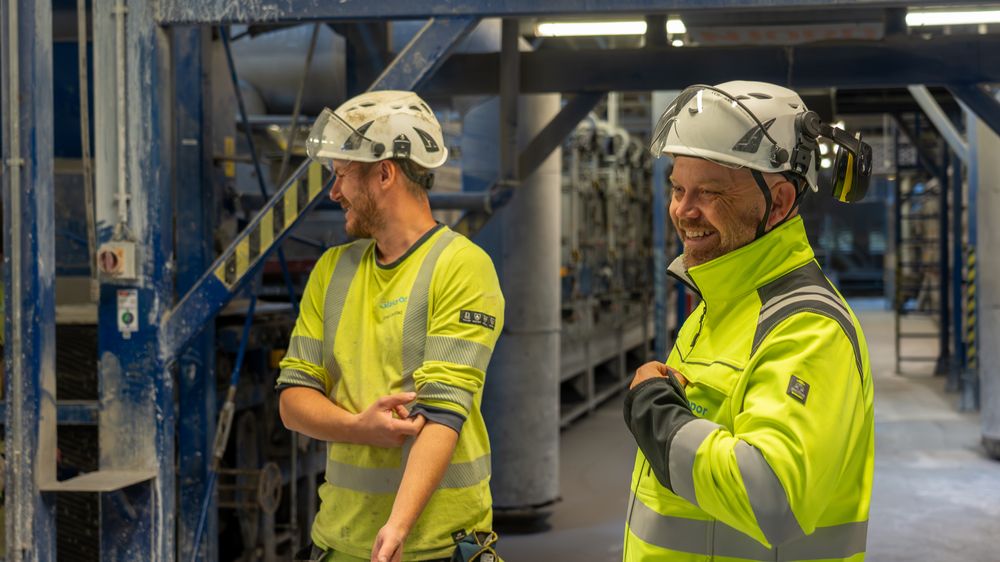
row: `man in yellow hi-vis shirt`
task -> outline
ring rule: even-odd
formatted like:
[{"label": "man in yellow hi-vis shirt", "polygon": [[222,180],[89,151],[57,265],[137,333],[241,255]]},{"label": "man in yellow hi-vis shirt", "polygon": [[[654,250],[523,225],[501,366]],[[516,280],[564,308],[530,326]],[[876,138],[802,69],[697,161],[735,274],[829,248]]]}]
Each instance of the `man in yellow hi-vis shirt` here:
[{"label": "man in yellow hi-vis shirt", "polygon": [[818,189],[819,136],[832,140],[839,148],[833,171],[832,195],[847,203],[863,198],[871,170],[871,149],[859,139],[822,123],[792,90],[770,84],[742,81],[687,88],[665,111],[654,133],[651,151],[673,155],[671,218],[684,243],[684,254],[669,267],[670,273],[701,297],[701,303],[682,327],[666,363],[651,362],[638,369],[624,404],[625,420],[639,447],[632,477],[623,557],[626,562],[679,561],[860,561],[864,559],[873,468],[874,436],[872,379],[864,336],[855,315],[818,266],[796,209],[804,192]]},{"label": "man in yellow hi-vis shirt", "polygon": [[329,443],[325,483],[320,487],[321,507],[312,527],[315,557],[326,562],[364,560],[383,562],[449,559],[460,536],[492,529],[492,502],[489,487],[491,464],[489,442],[480,408],[485,372],[503,323],[504,302],[493,264],[485,251],[432,218],[426,192],[434,180],[430,171],[448,158],[439,123],[425,102],[411,92],[379,91],[356,96],[334,111],[325,110],[313,128],[306,146],[310,156],[330,166],[337,176],[330,197],[344,208],[347,233],[360,240],[327,250],[311,273],[278,382],[281,416],[286,427]]}]

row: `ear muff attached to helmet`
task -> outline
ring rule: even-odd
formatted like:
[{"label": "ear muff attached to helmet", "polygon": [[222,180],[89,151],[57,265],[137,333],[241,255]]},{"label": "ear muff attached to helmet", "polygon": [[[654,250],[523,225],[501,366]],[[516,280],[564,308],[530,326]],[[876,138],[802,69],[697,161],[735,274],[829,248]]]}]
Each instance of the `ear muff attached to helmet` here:
[{"label": "ear muff attached to helmet", "polygon": [[840,147],[833,168],[832,195],[841,202],[850,203],[862,200],[865,196],[869,186],[872,169],[872,147],[862,141],[859,133],[852,143],[842,143],[836,139],[834,139]]},{"label": "ear muff attached to helmet", "polygon": [[867,192],[872,171],[872,147],[861,140],[861,135],[852,136],[842,130],[823,123],[815,112],[806,111],[797,118],[797,128],[799,132],[798,144],[792,154],[792,167],[794,172],[803,173],[816,152],[818,147],[816,139],[822,137],[832,140],[839,148],[834,164],[831,191],[832,196],[842,202],[851,203],[862,200]]}]

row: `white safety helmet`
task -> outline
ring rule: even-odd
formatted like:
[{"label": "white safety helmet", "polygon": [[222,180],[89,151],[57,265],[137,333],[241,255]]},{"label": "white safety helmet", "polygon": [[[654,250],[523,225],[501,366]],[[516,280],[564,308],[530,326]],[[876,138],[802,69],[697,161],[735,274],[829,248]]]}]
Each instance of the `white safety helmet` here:
[{"label": "white safety helmet", "polygon": [[331,168],[333,159],[364,162],[375,162],[388,159],[408,159],[425,168],[432,169],[440,166],[446,161],[448,153],[439,122],[427,104],[413,92],[387,90],[364,93],[345,102],[334,111],[326,107],[313,126],[306,143],[306,150],[309,157]]},{"label": "white safety helmet", "polygon": [[708,160],[730,167],[745,168],[767,173],[792,173],[804,179],[812,191],[817,191],[818,163],[814,143],[801,144],[800,117],[808,111],[800,96],[788,88],[761,82],[731,81],[714,86],[698,85],[687,87],[665,110],[655,128],[650,150],[655,158],[663,154],[691,156]]}]

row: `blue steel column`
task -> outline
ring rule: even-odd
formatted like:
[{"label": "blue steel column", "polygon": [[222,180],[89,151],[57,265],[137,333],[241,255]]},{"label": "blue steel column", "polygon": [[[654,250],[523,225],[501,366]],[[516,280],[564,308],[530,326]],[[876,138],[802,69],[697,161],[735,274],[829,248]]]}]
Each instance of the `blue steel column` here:
[{"label": "blue steel column", "polygon": [[952,154],[951,186],[952,196],[951,208],[952,212],[951,235],[952,239],[951,282],[952,304],[952,342],[953,349],[952,364],[949,374],[949,384],[954,381],[954,390],[960,390],[962,385],[961,376],[964,365],[965,352],[963,344],[963,323],[962,318],[963,298],[962,273],[966,256],[963,245],[963,188],[962,161]]},{"label": "blue steel column", "polygon": [[653,180],[653,207],[652,211],[653,249],[654,312],[654,329],[655,333],[654,346],[654,359],[658,361],[666,361],[669,338],[669,330],[667,309],[668,305],[668,282],[667,269],[668,265],[667,246],[667,192],[666,179],[667,163],[666,156],[654,159],[652,172]]},{"label": "blue steel column", "polygon": [[[177,293],[186,294],[213,262],[212,233],[214,206],[214,192],[209,163],[211,146],[205,120],[204,104],[209,100],[204,76],[207,68],[204,45],[210,45],[210,31],[203,27],[176,27],[171,30],[175,107],[175,201],[185,203],[177,205],[177,231],[184,239],[176,241],[177,263]],[[216,419],[216,394],[214,336],[214,320],[209,319],[179,359],[178,380],[178,485],[178,554],[180,560],[191,560],[195,531],[203,501],[209,490],[208,484],[213,436],[211,431]],[[204,533],[207,539],[202,541],[199,555],[202,560],[218,560],[218,517],[215,498],[213,493],[209,499]]]},{"label": "blue steel column", "polygon": [[0,35],[2,43],[2,167],[4,246],[5,355],[5,381],[4,396],[8,404],[5,421],[6,467],[6,561],[55,561],[55,495],[40,492],[40,485],[55,480],[55,275],[53,173],[53,139],[52,16],[50,3],[31,0],[8,0],[3,2]]},{"label": "blue steel column", "polygon": [[[155,24],[157,3],[143,1],[97,0],[93,4],[98,243],[109,242],[118,220],[115,186],[127,189],[127,231],[136,244],[136,280],[114,284],[102,279],[99,309],[100,465],[102,471],[151,472],[153,479],[101,496],[100,542],[102,560],[116,561],[133,560],[165,561],[175,559],[176,494],[175,477],[175,409],[173,380],[162,345],[160,320],[173,302],[172,260],[171,141],[169,55],[167,31]],[[117,301],[120,291],[136,291],[138,306],[137,331],[126,337],[117,328]],[[118,47],[124,51],[124,83],[116,82],[121,71]],[[124,10],[124,37],[118,39],[116,23]],[[126,151],[118,153],[122,137]],[[116,93],[117,87],[123,87],[124,98]],[[118,104],[124,104],[119,123]],[[119,185],[121,171],[126,182]]]}]

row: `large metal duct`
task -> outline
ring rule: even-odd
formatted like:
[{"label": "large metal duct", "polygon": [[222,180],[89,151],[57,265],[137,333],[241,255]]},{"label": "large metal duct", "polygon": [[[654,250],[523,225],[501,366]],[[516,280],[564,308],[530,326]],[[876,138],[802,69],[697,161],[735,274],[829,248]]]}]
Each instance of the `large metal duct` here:
[{"label": "large metal duct", "polygon": [[[561,151],[557,150],[519,187],[511,200],[475,239],[494,259],[506,301],[505,326],[489,368],[482,406],[490,436],[493,456],[492,492],[496,514],[542,516],[559,495],[559,427],[560,295]],[[493,97],[472,107],[464,115],[461,147],[464,191],[482,190],[499,177],[499,98]],[[518,142],[520,150],[555,116],[561,106],[559,95],[521,96],[518,111]],[[485,21],[462,47],[498,51],[500,44],[500,21]]]},{"label": "large metal duct", "polygon": [[[296,94],[303,75],[305,61],[314,25],[300,25],[273,31],[252,37],[245,37],[232,43],[235,63],[241,82],[252,86],[263,101],[268,115],[292,114]],[[346,100],[346,57],[345,40],[325,25],[320,25],[316,48],[308,73],[302,103],[302,114],[307,115],[318,115],[326,106],[335,107]],[[251,114],[258,112],[248,108]]]},{"label": "large metal duct", "polygon": [[974,155],[970,166],[977,169],[968,180],[978,183],[977,199],[974,203],[978,209],[976,258],[977,262],[977,287],[979,330],[977,341],[978,361],[981,389],[981,415],[983,442],[990,454],[1000,460],[1000,366],[1000,346],[995,345],[1000,339],[1000,262],[1000,229],[991,219],[1000,213],[1000,160],[988,156],[1000,153],[1000,138],[981,120],[976,119],[974,128],[969,126]]}]

